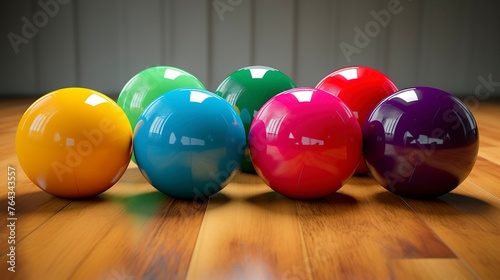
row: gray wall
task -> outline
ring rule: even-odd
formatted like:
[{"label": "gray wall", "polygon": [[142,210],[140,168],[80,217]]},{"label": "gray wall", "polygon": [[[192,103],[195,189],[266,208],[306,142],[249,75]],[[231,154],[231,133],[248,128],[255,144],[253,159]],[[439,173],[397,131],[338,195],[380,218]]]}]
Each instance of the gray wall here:
[{"label": "gray wall", "polygon": [[[347,65],[364,65],[376,68],[390,76],[400,88],[415,85],[426,85],[441,88],[458,95],[473,95],[479,88],[500,95],[500,58],[500,1],[436,0],[432,1],[404,0],[313,0],[221,0],[199,1],[173,0],[169,1],[151,0],[140,1],[134,0],[58,0],[18,1],[2,1],[0,16],[0,95],[40,95],[61,87],[80,86],[92,88],[108,94],[116,94],[133,75],[145,68],[157,65],[176,66],[194,74],[212,91],[232,71],[248,65],[265,65],[277,68],[289,75],[301,86],[313,86],[323,77],[334,70]],[[374,13],[391,15],[390,21],[376,23]],[[351,49],[352,53],[348,58],[341,49]],[[489,80],[495,81],[488,86],[479,86]],[[45,11],[40,3],[51,3]],[[364,35],[359,35],[356,28],[361,29]]]}]

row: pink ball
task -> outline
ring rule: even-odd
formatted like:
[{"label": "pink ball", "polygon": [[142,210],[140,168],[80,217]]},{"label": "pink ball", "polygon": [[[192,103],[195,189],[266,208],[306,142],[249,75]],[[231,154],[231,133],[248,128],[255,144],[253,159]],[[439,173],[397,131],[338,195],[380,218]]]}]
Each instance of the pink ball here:
[{"label": "pink ball", "polygon": [[251,158],[258,175],[275,191],[290,198],[305,199],[312,199],[321,197],[337,191],[353,174],[361,157],[362,138],[360,127],[357,120],[348,107],[338,98],[324,90],[309,88],[295,88],[278,94],[265,103],[254,118],[249,133],[249,146]]}]

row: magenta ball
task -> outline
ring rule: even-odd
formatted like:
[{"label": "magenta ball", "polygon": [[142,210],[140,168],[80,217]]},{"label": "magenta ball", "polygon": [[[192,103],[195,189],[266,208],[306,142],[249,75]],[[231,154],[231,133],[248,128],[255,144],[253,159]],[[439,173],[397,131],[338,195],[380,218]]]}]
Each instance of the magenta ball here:
[{"label": "magenta ball", "polygon": [[427,87],[415,87],[399,91],[380,102],[374,109],[364,126],[363,131],[364,154],[367,165],[374,178],[386,189],[401,196],[412,198],[430,198],[442,195],[451,191],[464,181],[473,168],[478,153],[479,143],[478,128],[473,115],[461,101],[452,95],[439,89]]},{"label": "magenta ball", "polygon": [[298,88],[285,91],[271,98],[258,112],[251,125],[249,133],[249,146],[251,158],[258,175],[275,191],[287,197],[299,199],[313,199],[328,195],[340,189],[353,174],[361,157],[362,140],[360,127],[356,118],[348,108],[340,99],[329,93],[320,89],[304,88]]}]

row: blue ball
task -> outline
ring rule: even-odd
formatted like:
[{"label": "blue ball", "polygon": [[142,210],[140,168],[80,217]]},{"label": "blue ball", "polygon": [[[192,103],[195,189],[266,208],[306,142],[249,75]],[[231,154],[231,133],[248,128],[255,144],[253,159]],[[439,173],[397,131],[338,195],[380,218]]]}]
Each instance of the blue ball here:
[{"label": "blue ball", "polygon": [[216,193],[229,183],[239,166],[243,158],[246,145],[245,131],[241,120],[234,108],[225,100],[209,91],[197,89],[178,89],[166,93],[155,100],[145,109],[139,118],[134,133],[134,151],[139,169],[147,180],[157,189],[169,196],[182,199],[205,200],[211,195]]}]

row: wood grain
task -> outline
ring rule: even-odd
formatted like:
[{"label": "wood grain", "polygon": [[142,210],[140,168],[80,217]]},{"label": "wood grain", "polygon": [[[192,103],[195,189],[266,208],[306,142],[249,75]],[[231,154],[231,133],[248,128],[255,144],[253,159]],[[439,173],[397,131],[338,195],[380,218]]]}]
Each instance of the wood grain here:
[{"label": "wood grain", "polygon": [[256,175],[240,174],[232,183],[232,184],[210,200],[200,232],[197,243],[189,269],[188,279],[278,279],[286,276],[290,268],[296,266],[302,266],[304,262],[302,237],[294,201],[285,198],[272,192]]},{"label": "wood grain", "polygon": [[403,260],[398,260],[390,261],[389,264],[391,271],[391,278],[395,279],[422,280],[437,279],[476,279],[476,278],[461,261],[454,259],[405,259]]},{"label": "wood grain", "polygon": [[457,255],[461,259],[482,279],[496,279],[500,274],[500,202],[497,198],[467,181],[450,194],[428,201],[422,201],[405,199],[406,203],[436,232]]},{"label": "wood grain", "polygon": [[8,236],[7,219],[7,187],[6,174],[0,181],[0,279],[315,279],[498,279],[500,272],[500,149],[499,131],[500,105],[482,104],[474,113],[479,125],[481,146],[476,165],[467,180],[450,193],[432,200],[411,200],[389,193],[370,177],[354,177],[338,192],[318,200],[309,201],[291,200],[275,193],[255,175],[239,173],[227,187],[204,203],[176,200],[159,193],[143,178],[135,164],[131,164],[123,177],[114,187],[93,199],[71,201],[57,198],[43,192],[25,177],[15,155],[15,132],[19,119],[32,100],[9,100],[0,104],[0,162],[3,173],[10,164],[18,169],[16,196],[16,273],[7,271]]},{"label": "wood grain", "polygon": [[[374,184],[372,179],[368,177],[351,178],[350,185],[344,187],[337,193],[318,201],[299,203],[299,214],[304,232],[306,246],[312,254],[310,259],[312,263],[316,262],[313,275],[318,279],[326,279],[330,277],[337,279],[351,279],[364,278],[369,275],[386,278],[390,276],[387,260],[410,258],[457,258],[454,254],[434,232],[417,216],[410,210],[398,196],[389,193],[380,187]],[[318,222],[317,216],[322,217],[322,222]]]}]

